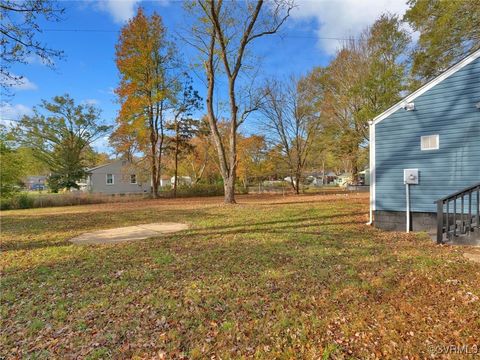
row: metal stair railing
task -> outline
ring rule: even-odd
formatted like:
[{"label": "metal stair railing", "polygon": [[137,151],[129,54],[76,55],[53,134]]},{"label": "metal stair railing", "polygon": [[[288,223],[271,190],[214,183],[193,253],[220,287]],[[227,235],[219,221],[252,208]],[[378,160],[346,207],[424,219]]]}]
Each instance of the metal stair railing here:
[{"label": "metal stair railing", "polygon": [[437,207],[437,243],[440,244],[444,243],[444,233],[447,239],[457,236],[475,231],[475,229],[480,230],[480,182],[467,188],[461,190],[436,201]]}]

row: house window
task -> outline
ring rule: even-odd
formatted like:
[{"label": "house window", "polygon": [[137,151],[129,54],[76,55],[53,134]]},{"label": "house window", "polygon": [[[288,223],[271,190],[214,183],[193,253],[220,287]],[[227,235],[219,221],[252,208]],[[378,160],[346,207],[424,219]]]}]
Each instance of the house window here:
[{"label": "house window", "polygon": [[421,150],[435,150],[439,149],[439,136],[440,135],[437,134],[433,135],[421,136]]},{"label": "house window", "polygon": [[106,174],[106,184],[109,185],[113,185],[114,183],[114,175],[112,174]]},{"label": "house window", "polygon": [[136,174],[131,174],[130,177],[130,184],[137,184]]}]

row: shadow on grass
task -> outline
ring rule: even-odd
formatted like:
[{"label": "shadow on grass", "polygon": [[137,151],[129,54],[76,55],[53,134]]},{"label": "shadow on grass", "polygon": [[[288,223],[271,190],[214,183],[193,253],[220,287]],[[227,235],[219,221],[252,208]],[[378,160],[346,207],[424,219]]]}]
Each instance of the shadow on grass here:
[{"label": "shadow on grass", "polygon": [[[327,198],[321,198],[321,196],[317,195],[313,194],[315,195],[305,195],[305,197],[310,197],[319,196],[317,199],[313,200],[309,200],[287,201],[282,201],[262,202],[258,202],[257,205],[264,206],[275,206],[284,205],[282,206],[289,205],[314,204],[316,204],[328,202],[332,202],[332,198],[331,197]],[[344,194],[337,194],[339,195],[339,199],[344,199],[349,198],[347,193],[344,197]],[[249,203],[245,203],[239,202],[239,205],[247,204]],[[359,196],[358,200],[362,200],[361,196],[360,198]],[[354,198],[350,200],[357,200],[357,198]]]},{"label": "shadow on grass", "polygon": [[158,211],[152,209],[125,212],[105,211],[91,214],[83,213],[74,215],[68,214],[51,214],[40,217],[31,218],[19,216],[2,220],[2,240],[0,244],[0,250],[5,252],[23,250],[29,250],[72,245],[68,240],[83,233],[92,231],[157,222],[180,222],[189,223],[195,218],[200,217],[204,219],[215,218],[205,210],[198,209],[188,210],[166,210]]},{"label": "shadow on grass", "polygon": [[[52,326],[38,331],[45,338],[56,338],[53,356],[82,358],[93,342],[99,343],[115,358],[132,358],[140,347],[143,354],[157,354],[160,349],[166,353],[191,355],[216,333],[212,343],[220,346],[201,355],[240,358],[275,344],[285,345],[284,340],[295,341],[289,334],[300,334],[292,348],[325,346],[337,338],[336,325],[353,334],[368,327],[376,343],[372,347],[389,347],[393,338],[402,345],[418,339],[417,348],[431,335],[425,332],[425,309],[432,309],[429,315],[450,334],[459,326],[447,317],[452,305],[437,300],[444,290],[435,287],[437,275],[458,280],[474,289],[479,288],[473,280],[474,265],[453,263],[447,266],[440,256],[446,249],[388,236],[383,232],[362,225],[366,215],[365,209],[345,208],[334,212],[325,206],[299,212],[287,207],[284,213],[257,213],[255,208],[238,208],[239,212],[193,211],[149,212],[149,220],[192,221],[196,226],[185,232],[129,243],[61,249],[57,258],[48,249],[33,255],[31,265],[24,261],[9,267],[2,280],[3,289],[8,290],[6,320],[13,330],[8,333],[9,348],[16,346],[27,353],[29,344],[40,338],[36,332],[22,332],[27,320],[36,317]],[[355,358],[365,358],[369,355],[357,343],[348,348]],[[100,223],[86,223],[81,226],[110,226],[123,219],[109,220],[106,214]],[[417,336],[405,340],[395,334],[404,331],[404,325]],[[463,323],[469,334],[475,334],[474,323]],[[126,213],[127,221],[137,221],[138,214]],[[413,305],[403,311],[398,305],[403,303]],[[48,348],[48,343],[38,343],[37,349]],[[259,357],[272,358],[271,354],[259,352]],[[63,313],[67,313],[65,320],[54,320]],[[378,329],[376,319],[382,319],[382,328]],[[81,333],[76,327],[83,320]],[[252,348],[251,353],[245,354],[245,348]],[[152,344],[151,339],[165,339]],[[414,248],[419,256],[411,256]]]}]

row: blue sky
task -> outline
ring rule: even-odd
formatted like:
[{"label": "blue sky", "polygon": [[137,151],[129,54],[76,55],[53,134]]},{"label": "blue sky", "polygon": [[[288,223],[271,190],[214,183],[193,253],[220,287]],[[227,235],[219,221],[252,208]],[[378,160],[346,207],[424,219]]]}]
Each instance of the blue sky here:
[{"label": "blue sky", "polygon": [[[26,114],[31,113],[31,108],[40,103],[40,99],[49,99],[56,95],[68,93],[78,102],[86,102],[94,104],[102,109],[103,121],[113,125],[119,105],[115,101],[113,90],[117,85],[119,77],[114,62],[114,46],[117,41],[119,28],[133,15],[138,6],[143,6],[148,13],[155,11],[161,15],[170,34],[174,35],[189,23],[182,8],[182,2],[169,0],[153,1],[125,0],[106,0],[102,1],[66,1],[61,4],[67,9],[63,21],[56,23],[40,23],[44,31],[39,38],[53,48],[64,50],[65,59],[57,62],[55,70],[48,68],[35,58],[30,58],[28,65],[18,65],[12,68],[13,73],[25,76],[24,83],[14,89],[14,96],[7,103],[2,101],[0,112],[2,120],[15,120]],[[364,28],[374,22],[381,13],[388,12],[401,15],[407,7],[404,0],[317,0],[300,2],[280,34],[261,39],[254,47],[255,55],[259,57],[262,64],[262,76],[278,76],[303,75],[316,66],[328,64],[340,42],[336,39],[357,35]],[[188,62],[193,56],[193,50],[179,40],[178,45]],[[102,139],[96,145],[97,150],[111,152],[108,148],[106,139]],[[255,128],[253,121],[245,124],[244,132],[253,132]],[[205,93],[201,81],[196,80],[195,84],[200,93]]]}]

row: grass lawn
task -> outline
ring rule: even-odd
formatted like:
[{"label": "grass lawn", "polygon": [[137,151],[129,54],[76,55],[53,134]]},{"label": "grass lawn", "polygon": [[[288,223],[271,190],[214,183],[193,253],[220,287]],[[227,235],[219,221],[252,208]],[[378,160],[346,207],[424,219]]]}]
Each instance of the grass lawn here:
[{"label": "grass lawn", "polygon": [[[165,200],[2,212],[2,222],[0,355],[9,358],[59,359],[72,358],[102,359],[109,358],[263,358],[268,359],[317,358],[422,358],[431,356],[450,345],[480,345],[480,264],[469,262],[462,257],[462,248],[437,246],[425,235],[386,233],[364,225],[367,220],[368,200],[366,195],[306,195],[302,196],[240,196],[238,205],[224,207],[219,198]],[[116,245],[76,246],[69,243],[69,238],[90,230],[161,221],[187,222],[191,230],[172,235]]]}]

